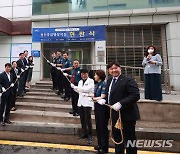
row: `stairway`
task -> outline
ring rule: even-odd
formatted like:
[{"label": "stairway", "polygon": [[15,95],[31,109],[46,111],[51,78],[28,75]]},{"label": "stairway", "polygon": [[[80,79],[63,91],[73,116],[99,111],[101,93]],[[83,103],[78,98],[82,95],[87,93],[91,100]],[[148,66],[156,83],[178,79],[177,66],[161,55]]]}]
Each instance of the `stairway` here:
[{"label": "stairway", "polygon": [[[51,81],[40,81],[33,85],[27,95],[22,98],[17,98],[16,104],[17,110],[15,111],[11,111],[10,120],[13,122],[12,125],[7,125],[4,127],[0,126],[0,139],[17,140],[44,142],[71,144],[87,145],[86,140],[78,140],[78,135],[81,127],[80,122],[79,116],[75,117],[68,113],[71,111],[71,101],[67,101],[67,102],[62,99],[51,90],[52,85]],[[139,104],[142,120],[137,122],[136,130],[138,139],[173,139],[179,143],[180,139],[180,125],[179,121],[158,121],[156,113],[149,108],[157,107],[157,104],[143,100],[140,100],[138,104]],[[93,111],[92,112],[93,133],[95,136],[95,119]],[[159,113],[158,116],[162,119],[164,115]],[[94,137],[94,146],[96,143],[96,137]],[[112,141],[109,145],[113,146]],[[151,115],[151,117],[148,116]]]}]

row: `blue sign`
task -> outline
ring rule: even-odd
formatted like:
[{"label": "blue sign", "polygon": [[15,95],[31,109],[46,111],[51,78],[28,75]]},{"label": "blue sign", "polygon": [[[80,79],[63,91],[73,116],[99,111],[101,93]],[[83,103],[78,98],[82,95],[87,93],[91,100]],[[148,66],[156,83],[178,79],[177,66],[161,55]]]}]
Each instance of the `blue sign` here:
[{"label": "blue sign", "polygon": [[58,28],[33,28],[32,35],[32,41],[35,42],[89,42],[100,41],[105,40],[105,34],[106,30],[105,26],[85,26],[83,27],[76,27]]},{"label": "blue sign", "polygon": [[36,57],[40,57],[40,51],[38,50],[32,50],[31,52],[31,56]]}]

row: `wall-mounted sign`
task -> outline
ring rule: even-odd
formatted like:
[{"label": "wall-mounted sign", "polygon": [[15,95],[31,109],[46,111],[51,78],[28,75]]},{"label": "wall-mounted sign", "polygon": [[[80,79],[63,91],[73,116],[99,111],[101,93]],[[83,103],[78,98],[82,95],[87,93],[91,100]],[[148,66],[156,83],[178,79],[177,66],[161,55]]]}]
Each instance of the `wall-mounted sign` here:
[{"label": "wall-mounted sign", "polygon": [[33,28],[32,33],[32,41],[35,42],[92,42],[105,40],[105,34],[106,30],[105,26],[85,26],[81,27],[76,27],[58,28]]},{"label": "wall-mounted sign", "polygon": [[32,56],[35,57],[40,57],[40,51],[38,50],[32,50],[31,53]]}]

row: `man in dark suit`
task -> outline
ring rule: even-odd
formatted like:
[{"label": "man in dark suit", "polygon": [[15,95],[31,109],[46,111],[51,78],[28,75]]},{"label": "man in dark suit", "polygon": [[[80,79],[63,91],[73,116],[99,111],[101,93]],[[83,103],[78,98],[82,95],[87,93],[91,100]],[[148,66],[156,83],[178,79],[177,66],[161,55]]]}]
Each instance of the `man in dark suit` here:
[{"label": "man in dark suit", "polygon": [[[5,123],[10,124],[11,122],[9,121],[9,117],[10,113],[11,105],[13,94],[14,91],[13,90],[15,80],[14,79],[13,75],[10,73],[11,69],[11,65],[10,63],[6,63],[5,66],[5,70],[4,72],[0,74],[0,88],[2,96],[1,97],[0,114],[0,121],[1,125],[5,126]],[[6,89],[8,88],[10,87],[10,89]],[[5,117],[2,116],[5,115]],[[4,112],[5,110],[5,114]]]},{"label": "man in dark suit", "polygon": [[[14,81],[18,80],[16,79],[19,78],[18,73],[17,65],[16,61],[13,61],[12,63],[12,67],[10,72],[12,75]],[[13,88],[14,91],[13,94],[12,102],[11,107],[11,111],[15,111],[16,110],[15,106],[16,98],[17,94],[18,82],[16,82]]]},{"label": "man in dark suit", "polygon": [[25,84],[24,85],[25,81],[25,72],[24,74],[25,70],[25,65],[23,60],[24,58],[24,53],[20,53],[19,56],[19,61],[18,59],[17,64],[18,72],[21,73],[19,81],[18,91],[17,95],[21,97],[23,97],[25,94],[24,88]]},{"label": "man in dark suit", "polygon": [[29,91],[25,89],[28,76],[29,71],[29,67],[28,56],[28,52],[26,49],[24,52],[24,57],[23,61],[25,66],[24,79],[25,80],[24,84],[23,88],[24,86],[24,91],[25,93]]},{"label": "man in dark suit", "polygon": [[106,102],[110,105],[111,105],[113,109],[112,112],[112,129],[113,137],[117,143],[121,141],[121,137],[120,130],[114,127],[119,116],[118,110],[119,111],[120,109],[121,113],[121,117],[123,126],[123,135],[124,141],[121,145],[115,144],[115,153],[118,154],[124,154],[124,152],[125,148],[126,148],[126,153],[129,154],[137,154],[137,149],[138,148],[129,146],[130,147],[125,147],[127,145],[127,141],[130,140],[133,142],[133,140],[136,140],[135,131],[135,129],[136,121],[140,119],[140,115],[139,110],[137,104],[137,102],[140,98],[139,90],[136,82],[128,76],[121,74],[121,69],[120,65],[116,62],[112,62],[107,66],[110,75],[112,76],[107,80],[106,98]]}]

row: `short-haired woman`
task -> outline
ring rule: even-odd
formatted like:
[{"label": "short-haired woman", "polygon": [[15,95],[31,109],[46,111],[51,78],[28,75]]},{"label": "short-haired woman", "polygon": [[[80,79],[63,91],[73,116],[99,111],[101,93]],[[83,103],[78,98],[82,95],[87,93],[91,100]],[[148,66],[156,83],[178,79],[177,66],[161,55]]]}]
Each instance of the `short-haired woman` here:
[{"label": "short-haired woman", "polygon": [[108,109],[107,106],[103,105],[105,104],[105,100],[106,86],[106,82],[104,81],[106,77],[105,72],[102,70],[96,70],[94,78],[96,82],[97,82],[95,86],[94,97],[94,101],[96,101],[95,106],[95,113],[96,129],[98,144],[98,145],[93,148],[96,150],[98,150],[99,153],[108,153],[108,149],[109,141],[108,142],[109,135],[107,126],[108,126],[107,120],[104,120],[107,115],[108,115],[107,113]]}]

